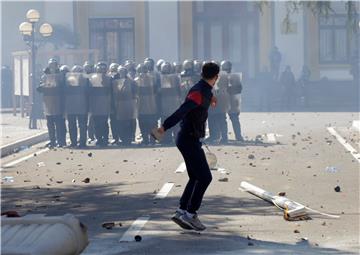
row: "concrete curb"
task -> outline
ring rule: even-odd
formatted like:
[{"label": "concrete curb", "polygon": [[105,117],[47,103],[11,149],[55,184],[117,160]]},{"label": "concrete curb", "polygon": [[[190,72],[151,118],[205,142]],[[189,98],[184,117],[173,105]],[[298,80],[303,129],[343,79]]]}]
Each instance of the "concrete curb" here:
[{"label": "concrete curb", "polygon": [[[0,108],[0,113],[2,114],[9,113],[13,113],[14,112],[13,108]],[[16,113],[20,113],[20,109],[17,108],[15,111]]]},{"label": "concrete curb", "polygon": [[1,158],[5,156],[9,155],[15,152],[16,149],[18,149],[23,146],[27,146],[25,147],[31,146],[38,143],[48,140],[48,133],[47,131],[43,131],[43,132],[17,141],[9,144],[4,145],[0,147],[1,153]]}]

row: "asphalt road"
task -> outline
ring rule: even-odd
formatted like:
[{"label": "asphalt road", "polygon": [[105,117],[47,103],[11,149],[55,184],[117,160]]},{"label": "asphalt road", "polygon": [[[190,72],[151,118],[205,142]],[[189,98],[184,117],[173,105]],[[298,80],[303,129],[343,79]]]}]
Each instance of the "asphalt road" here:
[{"label": "asphalt road", "polygon": [[[292,254],[359,254],[359,162],[359,131],[351,127],[353,120],[359,119],[359,113],[242,113],[241,118],[243,133],[248,142],[244,144],[231,144],[224,146],[209,146],[217,156],[219,165],[224,171],[213,171],[213,181],[206,193],[199,216],[208,229],[201,233],[182,230],[170,220],[187,180],[186,172],[174,173],[183,159],[175,147],[122,148],[112,147],[101,149],[90,147],[85,150],[60,149],[43,152],[11,166],[4,166],[19,158],[36,153],[38,147],[2,159],[2,176],[13,176],[14,182],[2,182],[1,210],[15,210],[22,214],[43,213],[50,215],[75,214],[88,228],[90,243],[83,254]],[[319,211],[339,215],[340,219],[332,219],[319,215],[313,215],[312,220],[291,222],[284,220],[282,213],[278,208],[246,192],[239,190],[241,181],[246,181],[274,193],[285,192],[287,197]],[[122,224],[108,231],[100,226],[107,221],[116,221]],[[134,235],[130,230],[136,227],[140,228],[141,243],[133,241]],[[339,136],[347,141],[347,146],[338,141]],[[328,166],[334,166],[336,171],[326,171]],[[341,192],[335,192],[335,186],[341,187]],[[356,151],[348,152],[349,145]],[[226,176],[227,182],[218,181]],[[90,183],[81,182],[89,177]],[[335,131],[338,137],[334,137],[331,130]],[[230,127],[230,139],[234,135]],[[249,154],[254,155],[254,159],[249,159]],[[261,142],[255,142],[256,136]]]}]

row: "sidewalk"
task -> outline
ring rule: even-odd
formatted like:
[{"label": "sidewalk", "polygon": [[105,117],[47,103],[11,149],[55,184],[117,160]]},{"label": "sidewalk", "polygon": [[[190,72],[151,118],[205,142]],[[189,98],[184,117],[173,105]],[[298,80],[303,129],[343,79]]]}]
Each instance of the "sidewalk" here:
[{"label": "sidewalk", "polygon": [[44,141],[48,138],[46,124],[45,120],[38,121],[38,129],[34,130],[28,128],[29,122],[29,117],[22,118],[19,114],[15,116],[11,113],[0,113],[1,138],[0,141],[1,153],[1,157],[10,154],[15,151],[21,147],[26,147]]}]

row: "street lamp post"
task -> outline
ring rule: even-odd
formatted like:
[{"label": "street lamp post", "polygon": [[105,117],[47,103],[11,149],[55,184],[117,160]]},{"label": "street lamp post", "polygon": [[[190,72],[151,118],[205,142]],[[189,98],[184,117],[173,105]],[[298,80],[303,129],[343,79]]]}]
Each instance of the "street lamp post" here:
[{"label": "street lamp post", "polygon": [[[19,25],[20,32],[23,36],[24,40],[30,48],[30,53],[31,61],[30,59],[31,71],[31,91],[30,89],[31,106],[29,126],[30,129],[37,129],[37,120],[39,113],[38,114],[39,108],[39,102],[36,98],[36,76],[35,78],[36,72],[36,54],[37,48],[35,40],[36,24],[40,18],[40,13],[36,10],[30,9],[26,15],[28,22],[24,22]],[[50,24],[45,23],[40,26],[39,32],[43,37],[47,37],[51,36],[53,30]]]}]

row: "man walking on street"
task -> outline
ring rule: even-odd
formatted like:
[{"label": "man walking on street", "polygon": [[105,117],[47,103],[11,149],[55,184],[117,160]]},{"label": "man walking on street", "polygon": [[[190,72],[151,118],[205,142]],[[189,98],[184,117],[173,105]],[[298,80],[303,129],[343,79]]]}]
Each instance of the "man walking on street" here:
[{"label": "man walking on street", "polygon": [[200,207],[205,191],[212,180],[212,176],[200,141],[205,135],[205,125],[208,115],[209,105],[216,106],[216,99],[211,91],[217,81],[219,72],[219,66],[212,62],[208,62],[202,68],[202,79],[191,88],[186,97],[185,101],[171,116],[166,119],[161,127],[156,130],[162,135],[166,132],[165,131],[176,125],[181,120],[181,128],[178,134],[176,144],[184,159],[186,166],[189,178],[188,182],[180,200],[180,205],[172,219],[176,223],[183,228],[188,229],[193,229],[199,231],[207,229],[200,221],[196,213]]}]

